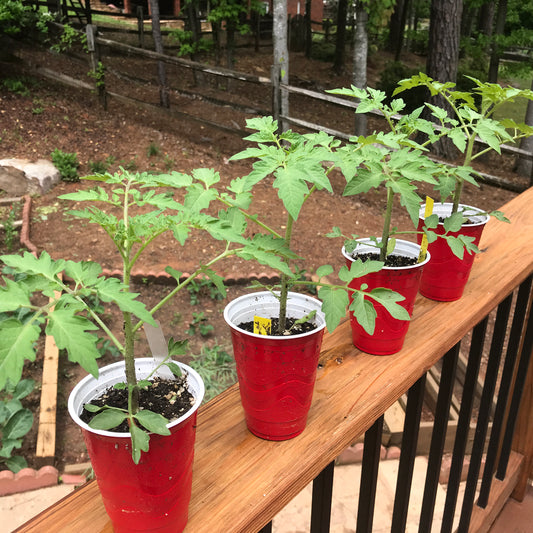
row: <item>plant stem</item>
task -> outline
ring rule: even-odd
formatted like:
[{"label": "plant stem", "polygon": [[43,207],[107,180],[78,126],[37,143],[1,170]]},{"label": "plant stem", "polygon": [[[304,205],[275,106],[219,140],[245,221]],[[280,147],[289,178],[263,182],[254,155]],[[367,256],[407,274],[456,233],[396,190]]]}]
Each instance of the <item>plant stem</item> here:
[{"label": "plant stem", "polygon": [[[281,285],[280,292],[280,306],[279,315],[278,334],[282,335],[286,328],[287,308],[287,302],[289,286],[289,277],[285,274],[281,274],[280,281]],[[285,243],[287,248],[290,248],[290,244],[292,236],[292,231],[294,220],[293,218],[289,213],[285,235]]]},{"label": "plant stem", "polygon": [[[469,166],[473,158],[473,151],[475,140],[475,134],[471,133],[468,137],[468,130],[465,129],[465,134],[468,138],[468,142],[463,163],[464,166]],[[453,195],[453,201],[452,214],[457,212],[459,207],[463,186],[463,180],[460,178],[456,178],[455,189]]]},{"label": "plant stem", "polygon": [[[124,323],[124,349],[125,371],[129,391],[128,400],[128,410],[131,415],[137,413],[139,405],[139,390],[137,386],[137,382],[134,357],[134,333],[131,313],[123,311]],[[129,228],[129,212],[128,207],[129,193],[131,180],[128,180],[125,185],[123,211],[124,235],[125,233],[124,244],[123,277],[123,282],[127,287],[129,293],[129,289],[131,274],[131,261],[130,257],[131,253],[132,245],[129,240],[128,234]]]},{"label": "plant stem", "polygon": [[389,187],[387,187],[387,201],[381,242],[382,246],[380,252],[380,256],[379,261],[385,262],[387,255],[388,244],[390,232],[390,227],[392,216],[392,212],[394,195],[394,191]]}]

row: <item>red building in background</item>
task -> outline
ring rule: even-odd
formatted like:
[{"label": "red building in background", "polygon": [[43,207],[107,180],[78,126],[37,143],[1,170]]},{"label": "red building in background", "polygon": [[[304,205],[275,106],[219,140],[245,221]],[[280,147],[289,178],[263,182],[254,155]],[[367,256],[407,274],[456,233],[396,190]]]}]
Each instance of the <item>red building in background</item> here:
[{"label": "red building in background", "polygon": [[[182,0],[160,0],[160,9],[162,14],[170,14],[171,11],[174,16],[179,16],[181,9]],[[287,0],[287,7],[288,15],[292,17],[305,14],[306,0]],[[321,23],[323,18],[323,10],[324,12],[323,0],[311,0],[311,20],[315,22]],[[136,4],[135,0],[124,0],[124,11],[131,14],[134,10],[132,4]],[[266,12],[271,15],[273,11],[273,0],[265,0],[264,3]],[[208,8],[207,1],[205,7]],[[142,4],[143,2],[136,2]]]}]

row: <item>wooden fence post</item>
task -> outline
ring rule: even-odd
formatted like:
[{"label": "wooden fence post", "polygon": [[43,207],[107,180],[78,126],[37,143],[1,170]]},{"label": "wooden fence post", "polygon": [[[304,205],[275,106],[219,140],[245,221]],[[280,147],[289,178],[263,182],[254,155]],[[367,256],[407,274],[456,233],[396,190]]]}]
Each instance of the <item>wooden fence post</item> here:
[{"label": "wooden fence post", "polygon": [[97,48],[97,44],[95,40],[96,30],[96,26],[91,24],[86,25],[87,46],[89,57],[90,68],[95,80],[95,84],[99,100],[104,110],[107,110],[107,103],[104,68],[101,62]]}]

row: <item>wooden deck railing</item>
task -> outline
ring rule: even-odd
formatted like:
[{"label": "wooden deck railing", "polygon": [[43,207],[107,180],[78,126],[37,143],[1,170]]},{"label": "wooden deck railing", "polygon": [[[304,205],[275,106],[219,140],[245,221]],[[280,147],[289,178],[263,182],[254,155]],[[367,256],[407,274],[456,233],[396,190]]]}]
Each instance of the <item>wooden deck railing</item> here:
[{"label": "wooden deck railing", "polygon": [[[511,221],[510,225],[491,220],[487,225],[464,297],[457,302],[437,303],[419,296],[404,347],[400,353],[390,356],[378,357],[362,353],[352,346],[349,322],[345,322],[332,334],[326,336],[307,428],[301,436],[285,442],[268,442],[255,437],[247,431],[237,386],[232,387],[202,408],[199,413],[190,516],[186,531],[194,533],[222,533],[267,531],[272,518],[311,481],[328,468],[342,451],[375,424],[390,406],[423,378],[428,370],[453,349],[462,338],[533,273],[533,189],[529,189],[502,208]],[[103,507],[96,483],[91,481],[17,530],[27,532],[111,532],[112,528]],[[525,408],[521,426],[519,416],[514,446],[521,454],[511,453],[505,480],[492,482],[487,508],[483,510],[476,508],[471,517],[471,531],[484,531],[514,489],[520,497],[532,465],[530,412]],[[358,531],[371,530],[371,525],[358,524]],[[531,380],[525,397],[531,404]],[[322,525],[311,531],[327,531]]]}]

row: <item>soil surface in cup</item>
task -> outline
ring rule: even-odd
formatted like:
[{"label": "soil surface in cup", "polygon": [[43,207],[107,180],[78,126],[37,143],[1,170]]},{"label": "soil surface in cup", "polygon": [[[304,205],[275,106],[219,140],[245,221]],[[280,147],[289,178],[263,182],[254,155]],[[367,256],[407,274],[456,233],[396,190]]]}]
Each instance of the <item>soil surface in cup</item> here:
[{"label": "soil surface in cup", "polygon": [[[418,263],[418,259],[411,257],[396,255],[388,255],[385,261],[385,266],[390,267],[401,267],[410,266],[414,265]],[[360,259],[364,262],[372,260],[373,261],[380,261],[379,254],[375,253],[359,253],[361,254],[352,253],[351,255],[354,260]]]},{"label": "soil surface in cup", "polygon": [[[306,333],[316,329],[316,325],[308,321],[299,324],[297,318],[287,317],[286,322],[286,327],[283,333],[278,333],[279,325],[279,318],[271,318],[271,332],[267,335],[274,336],[288,336]],[[254,321],[248,321],[238,324],[238,327],[250,333],[254,333]]]},{"label": "soil surface in cup", "polygon": [[[188,389],[185,377],[180,377],[175,380],[156,378],[152,380],[140,390],[139,404],[141,410],[148,410],[163,415],[169,422],[184,415],[194,405],[195,399]],[[128,389],[124,388],[119,389],[111,387],[103,392],[101,396],[92,400],[90,404],[100,407],[113,407],[128,410]],[[109,431],[124,433],[129,431],[127,419],[118,426]],[[84,409],[80,417],[87,424],[97,413],[93,413]]]}]

